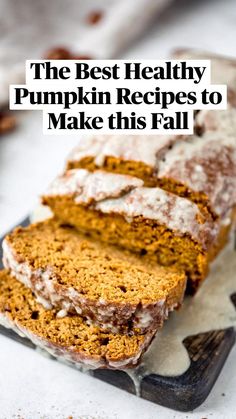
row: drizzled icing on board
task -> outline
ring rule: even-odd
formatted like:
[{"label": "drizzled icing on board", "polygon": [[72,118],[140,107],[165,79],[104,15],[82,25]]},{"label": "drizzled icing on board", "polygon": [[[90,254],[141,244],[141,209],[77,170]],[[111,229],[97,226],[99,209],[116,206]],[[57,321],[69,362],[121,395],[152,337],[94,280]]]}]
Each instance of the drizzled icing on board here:
[{"label": "drizzled icing on board", "polygon": [[230,298],[231,295],[236,292],[236,253],[234,249],[233,237],[230,242],[224,250],[212,264],[210,273],[208,277],[203,283],[196,295],[185,299],[180,311],[172,313],[169,319],[157,336],[143,358],[142,366],[143,374],[145,375],[150,372],[166,376],[177,376],[182,374],[189,368],[190,362],[189,356],[183,342],[186,337],[215,330],[225,329],[229,327],[236,327],[236,310]]}]

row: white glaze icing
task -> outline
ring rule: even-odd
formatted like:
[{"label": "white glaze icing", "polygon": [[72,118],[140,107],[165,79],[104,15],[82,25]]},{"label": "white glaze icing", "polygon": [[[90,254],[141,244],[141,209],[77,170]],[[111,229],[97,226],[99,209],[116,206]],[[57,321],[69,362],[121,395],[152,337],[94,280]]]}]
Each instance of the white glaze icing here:
[{"label": "white glaze icing", "polygon": [[32,223],[42,221],[50,218],[54,215],[53,214],[49,207],[40,203],[38,203],[38,204],[30,215],[30,222]]},{"label": "white glaze icing", "polygon": [[218,131],[218,132],[222,131],[222,135],[232,136],[235,140],[236,144],[236,108],[230,108],[226,110],[202,110],[198,112],[195,118],[195,125],[202,127],[204,131]]},{"label": "white glaze icing", "polygon": [[143,181],[134,177],[123,175],[108,174],[108,176],[104,177],[104,172],[98,171],[91,173],[84,169],[74,170],[67,171],[64,175],[57,177],[46,192],[46,195],[75,195],[75,201],[84,204],[88,204],[93,201],[98,202],[107,198],[108,197],[117,197],[126,192],[136,187],[143,185]]},{"label": "white glaze icing", "polygon": [[23,263],[19,264],[13,254],[6,241],[7,240],[3,240],[2,244],[3,256],[3,261],[2,259],[3,264],[6,269],[10,269],[10,266],[15,271],[18,278],[25,286],[29,288],[31,284],[29,278],[31,274],[30,266],[29,268],[28,264]]},{"label": "white glaze icing", "polygon": [[79,139],[78,147],[71,151],[70,155],[68,157],[68,161],[74,161],[81,160],[89,156],[96,157],[94,156],[99,156],[102,149],[104,145],[107,140],[107,136],[92,136],[86,137],[84,136]]},{"label": "white glaze icing", "polygon": [[169,147],[178,140],[178,137],[173,135],[151,136],[144,135],[140,136],[136,136],[128,135],[124,136],[116,135],[99,135],[97,136],[85,137],[80,140],[78,147],[73,150],[69,156],[67,161],[79,161],[87,157],[94,157],[95,164],[99,167],[103,165],[106,157],[116,157],[123,160],[140,161],[152,167],[155,167],[158,154],[162,153],[165,149]]},{"label": "white glaze icing", "polygon": [[[159,167],[158,176],[161,177],[165,176],[171,169],[174,164],[178,162],[178,167],[176,168],[176,172],[178,168],[181,172],[181,168],[180,164],[185,165],[185,160],[190,160],[199,155],[199,158],[204,158],[204,149],[208,150],[208,153],[214,152],[215,148],[222,149],[223,146],[234,147],[236,144],[234,138],[230,137],[223,138],[219,133],[212,133],[206,133],[203,137],[193,136],[189,137],[187,141],[183,142],[179,141],[172,149],[167,152],[164,159],[159,163]],[[202,187],[202,182],[206,180],[206,177],[202,180],[200,176],[196,176],[195,182],[199,181],[199,186],[196,182],[195,189],[198,190]],[[194,167],[197,173],[201,172],[201,176],[205,174],[202,166],[199,164]],[[211,157],[207,155],[206,158]]]},{"label": "white glaze icing", "polygon": [[[152,316],[147,312],[142,312],[139,314],[140,313],[136,313],[137,320],[136,322],[136,326],[142,328],[144,328],[148,326],[152,321]],[[163,303],[164,305],[164,300]]]},{"label": "white glaze icing", "polygon": [[176,143],[174,147],[166,153],[165,158],[159,165],[158,178],[169,178],[174,179],[185,185],[190,189],[197,192],[202,192],[206,194],[215,213],[222,216],[236,203],[236,138],[218,132],[207,132],[201,137],[189,137],[189,141],[181,142]]}]

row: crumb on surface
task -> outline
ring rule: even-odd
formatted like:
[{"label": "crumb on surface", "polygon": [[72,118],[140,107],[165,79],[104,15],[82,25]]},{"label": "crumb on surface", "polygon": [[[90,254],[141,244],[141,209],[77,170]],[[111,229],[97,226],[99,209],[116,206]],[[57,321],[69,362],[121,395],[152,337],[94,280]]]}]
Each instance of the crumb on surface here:
[{"label": "crumb on surface", "polygon": [[13,117],[10,111],[3,111],[5,112],[0,111],[0,135],[11,131],[15,128],[16,124],[16,120],[14,116]]},{"label": "crumb on surface", "polygon": [[87,23],[91,25],[95,25],[101,21],[103,16],[103,12],[102,12],[98,10],[96,11],[94,11],[90,12],[88,16],[87,17]]},{"label": "crumb on surface", "polygon": [[59,47],[53,47],[47,51],[46,52],[44,56],[45,59],[52,60],[88,60],[92,58],[91,56],[84,54],[78,54],[73,52],[66,47],[62,46],[57,46]]}]

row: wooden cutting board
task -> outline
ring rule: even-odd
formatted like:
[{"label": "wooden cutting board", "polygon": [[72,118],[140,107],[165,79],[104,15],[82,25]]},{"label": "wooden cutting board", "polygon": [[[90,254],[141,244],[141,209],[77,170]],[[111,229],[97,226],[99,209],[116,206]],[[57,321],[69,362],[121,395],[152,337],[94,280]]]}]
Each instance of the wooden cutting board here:
[{"label": "wooden cutting board", "polygon": [[[155,403],[180,411],[190,411],[202,404],[209,394],[216,380],[220,373],[230,351],[235,342],[235,332],[233,328],[190,336],[184,340],[184,344],[190,356],[191,362],[189,369],[182,375],[177,377],[165,377],[155,374],[151,374],[141,379],[140,386],[140,396]],[[118,387],[131,393],[136,395],[136,387],[132,378],[126,372],[101,369],[92,371],[91,375]],[[0,333],[33,349],[37,348],[28,339],[20,337],[12,331],[0,326]],[[21,225],[27,226],[30,223],[28,217]],[[231,297],[234,304],[236,307],[236,294]],[[0,265],[2,268],[2,250],[0,250]]]}]

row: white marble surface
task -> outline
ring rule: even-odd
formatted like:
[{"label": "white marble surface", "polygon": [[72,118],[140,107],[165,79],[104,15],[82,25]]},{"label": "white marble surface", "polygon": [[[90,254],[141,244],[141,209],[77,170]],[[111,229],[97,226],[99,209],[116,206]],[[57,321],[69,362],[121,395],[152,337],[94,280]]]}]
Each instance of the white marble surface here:
[{"label": "white marble surface", "polygon": [[[236,350],[233,349],[213,390],[205,403],[192,413],[178,413],[140,399],[46,358],[0,335],[0,419],[19,418],[29,419],[46,418],[54,418],[63,419],[71,416],[82,419],[95,419],[116,418],[121,419],[192,418],[196,419],[205,418],[232,419],[236,417],[235,395],[236,381]],[[36,112],[19,114],[19,129],[10,135],[0,138],[0,234],[4,233],[31,211],[37,202],[37,198],[57,172],[62,169],[64,156],[76,142],[76,138],[44,137],[41,132],[41,114]],[[157,23],[147,34],[122,55],[126,58],[165,58],[171,48],[182,46],[193,46],[235,56],[236,22],[236,0],[203,0],[199,1],[179,0],[176,7],[163,14],[161,22]]]}]

